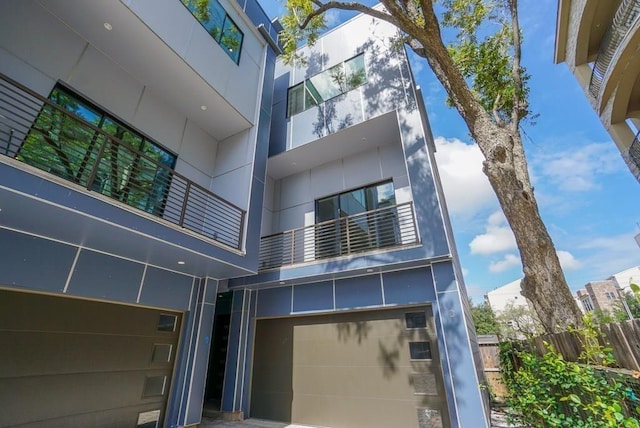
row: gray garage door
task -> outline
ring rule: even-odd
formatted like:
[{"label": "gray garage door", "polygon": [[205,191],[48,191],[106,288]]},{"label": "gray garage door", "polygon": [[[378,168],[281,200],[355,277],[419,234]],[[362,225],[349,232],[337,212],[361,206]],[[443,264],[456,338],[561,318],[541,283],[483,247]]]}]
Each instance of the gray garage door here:
[{"label": "gray garage door", "polygon": [[431,307],[423,307],[292,318],[264,319],[257,321],[250,417],[333,428],[350,427],[410,428],[449,427]]},{"label": "gray garage door", "polygon": [[171,312],[46,295],[0,290],[0,426],[43,427],[146,427],[161,426],[167,399],[180,329],[180,314]]}]

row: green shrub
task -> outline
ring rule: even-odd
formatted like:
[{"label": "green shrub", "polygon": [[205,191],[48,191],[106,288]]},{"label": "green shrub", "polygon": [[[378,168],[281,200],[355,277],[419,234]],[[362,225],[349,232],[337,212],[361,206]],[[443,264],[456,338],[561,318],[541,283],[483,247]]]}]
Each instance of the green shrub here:
[{"label": "green shrub", "polygon": [[604,376],[604,372],[593,364],[611,364],[613,360],[609,349],[603,347],[598,341],[599,329],[592,319],[585,319],[585,326],[574,332],[582,337],[583,351],[580,358],[583,364],[567,361],[549,344],[545,342],[548,351],[541,357],[519,348],[517,344],[502,343],[500,355],[503,379],[509,391],[505,401],[512,419],[532,427],[603,428],[623,427],[628,428],[640,428],[638,420],[625,415],[624,403],[626,388],[614,378]]}]

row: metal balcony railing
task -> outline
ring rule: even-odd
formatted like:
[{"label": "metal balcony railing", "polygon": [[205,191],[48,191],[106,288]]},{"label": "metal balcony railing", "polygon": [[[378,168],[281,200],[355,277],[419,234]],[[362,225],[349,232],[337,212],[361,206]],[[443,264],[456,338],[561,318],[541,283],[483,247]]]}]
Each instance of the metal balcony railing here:
[{"label": "metal balcony railing", "polygon": [[628,156],[625,157],[628,165],[631,171],[640,182],[640,131],[638,131],[630,147],[628,152]]},{"label": "metal balcony railing", "polygon": [[260,271],[278,267],[340,256],[414,244],[419,242],[413,207],[413,203],[409,202],[366,212],[287,231],[262,238],[260,248]]},{"label": "metal balcony railing", "polygon": [[620,44],[636,20],[640,15],[640,0],[622,0],[622,1],[616,12],[611,25],[605,34],[602,41],[593,67],[589,85],[589,92],[594,98],[598,98],[603,80],[611,64],[611,62]]},{"label": "metal balcony railing", "polygon": [[120,139],[45,98],[0,73],[0,154],[18,160],[130,206],[156,216],[197,234],[239,250],[242,244],[245,215],[243,210],[176,172],[153,157],[153,153],[140,152]]}]

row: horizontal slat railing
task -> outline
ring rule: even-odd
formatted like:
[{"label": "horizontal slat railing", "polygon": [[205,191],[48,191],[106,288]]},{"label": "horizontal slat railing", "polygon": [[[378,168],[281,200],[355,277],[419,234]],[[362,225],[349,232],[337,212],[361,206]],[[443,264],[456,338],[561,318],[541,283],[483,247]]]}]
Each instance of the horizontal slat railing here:
[{"label": "horizontal slat railing", "polygon": [[640,131],[638,131],[629,149],[627,156],[624,156],[629,168],[639,182],[640,180]]},{"label": "horizontal slat railing", "polygon": [[589,91],[592,96],[597,99],[599,95],[603,80],[609,68],[619,46],[633,24],[640,16],[640,0],[622,0],[615,14],[611,25],[605,34],[602,41],[593,67],[589,85]]},{"label": "horizontal slat railing", "polygon": [[152,157],[152,153],[141,152],[130,146],[121,139],[92,124],[0,73],[0,154],[23,162],[96,192],[163,219],[207,238],[237,249],[241,249],[245,217],[245,211],[205,188],[181,175]]},{"label": "horizontal slat railing", "polygon": [[311,261],[387,248],[409,245],[419,242],[413,208],[413,204],[409,202],[336,219],[263,237],[260,246],[260,270],[264,270]]}]

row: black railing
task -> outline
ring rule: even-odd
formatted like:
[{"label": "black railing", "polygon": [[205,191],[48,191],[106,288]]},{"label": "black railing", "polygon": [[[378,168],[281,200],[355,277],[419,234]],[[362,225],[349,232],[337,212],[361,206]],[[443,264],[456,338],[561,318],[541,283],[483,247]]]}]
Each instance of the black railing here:
[{"label": "black railing", "polygon": [[603,80],[610,66],[614,56],[620,44],[637,18],[640,16],[640,0],[622,0],[615,14],[612,22],[601,42],[599,50],[593,67],[589,85],[589,91],[594,98],[598,98]]},{"label": "black railing", "polygon": [[165,220],[215,241],[237,249],[241,249],[245,214],[243,210],[183,176],[161,162],[157,154],[141,152],[126,143],[126,135],[113,135],[0,73],[0,154],[13,158],[47,172]]},{"label": "black railing", "polygon": [[414,244],[419,242],[413,208],[413,204],[409,202],[366,212],[287,231],[262,238],[260,248],[260,270],[265,270],[295,264],[345,255]]},{"label": "black railing", "polygon": [[639,181],[640,179],[640,131],[638,131],[629,149],[628,153],[628,157],[627,161],[630,169]]}]

